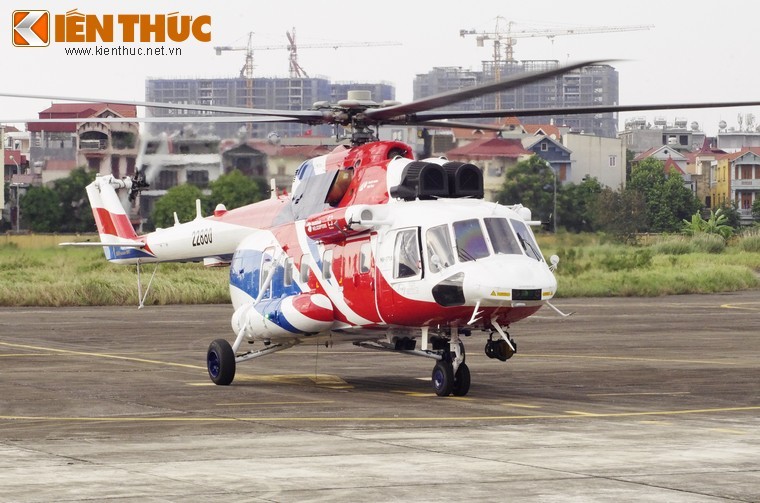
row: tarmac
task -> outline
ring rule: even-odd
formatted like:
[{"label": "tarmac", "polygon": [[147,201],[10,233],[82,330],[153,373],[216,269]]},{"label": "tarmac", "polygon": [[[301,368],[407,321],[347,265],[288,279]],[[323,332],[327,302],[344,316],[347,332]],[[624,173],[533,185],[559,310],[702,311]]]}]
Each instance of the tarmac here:
[{"label": "tarmac", "polygon": [[760,291],[727,294],[611,299],[558,299],[556,306],[575,315],[563,319],[547,308],[509,329],[518,344],[518,354],[506,363],[485,358],[482,335],[464,339],[473,384],[467,397],[436,397],[430,383],[433,360],[360,349],[344,342],[326,346],[304,345],[239,365],[236,380],[227,388],[210,384],[205,367],[205,350],[213,338],[232,338],[230,305],[0,309],[0,502],[241,502],[362,501],[691,502],[760,501]]}]

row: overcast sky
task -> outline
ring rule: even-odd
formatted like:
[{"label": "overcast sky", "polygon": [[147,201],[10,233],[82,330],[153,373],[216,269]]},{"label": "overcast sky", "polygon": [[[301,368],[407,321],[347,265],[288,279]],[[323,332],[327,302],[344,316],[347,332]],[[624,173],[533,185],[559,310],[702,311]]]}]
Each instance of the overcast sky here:
[{"label": "overcast sky", "polygon": [[[254,45],[287,44],[285,32],[295,27],[299,46],[329,42],[400,42],[399,46],[300,50],[299,63],[312,76],[325,76],[334,81],[389,81],[396,86],[397,100],[411,101],[413,77],[436,66],[456,66],[479,71],[482,60],[491,58],[492,46],[477,47],[475,37],[459,37],[460,28],[494,32],[498,15],[515,23],[514,30],[546,28],[560,30],[582,27],[618,27],[632,25],[654,25],[650,30],[538,38],[519,38],[514,52],[517,59],[555,59],[563,62],[590,59],[612,59],[620,75],[620,103],[629,104],[703,101],[760,100],[760,70],[758,66],[759,26],[757,2],[730,0],[705,5],[691,0],[619,2],[611,1],[510,1],[474,0],[463,2],[417,0],[368,2],[286,0],[278,2],[215,2],[192,0],[78,0],[74,2],[38,0],[27,8],[48,10],[56,15],[75,8],[83,14],[167,14],[173,12],[196,16],[207,14],[212,17],[212,41],[163,45],[182,48],[182,55],[153,57],[67,56],[63,47],[85,47],[89,44],[53,44],[44,48],[16,48],[10,42],[12,13],[19,5],[3,2],[5,23],[0,23],[0,40],[6,41],[2,51],[2,90],[37,94],[143,100],[145,77],[236,77],[244,63],[244,52],[229,52],[217,57],[213,45],[245,45],[248,32],[254,31]],[[715,134],[719,120],[738,127],[737,113],[755,113],[760,124],[760,108],[704,111],[650,112],[646,117],[665,116],[670,123],[676,116],[699,122],[707,133]],[[288,53],[285,49],[254,52],[255,76],[288,76]],[[0,98],[0,119],[33,118],[51,102]],[[645,113],[621,114],[622,118]]]}]

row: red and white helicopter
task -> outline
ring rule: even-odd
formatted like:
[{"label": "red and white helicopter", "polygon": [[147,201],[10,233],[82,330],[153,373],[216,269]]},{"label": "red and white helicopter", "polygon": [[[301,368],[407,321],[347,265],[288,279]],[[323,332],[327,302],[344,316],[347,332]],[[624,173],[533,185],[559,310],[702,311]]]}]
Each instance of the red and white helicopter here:
[{"label": "red and white helicopter", "polygon": [[[471,379],[461,338],[478,332],[485,336],[485,354],[506,362],[518,349],[506,329],[550,303],[558,288],[552,271],[559,260],[555,257],[547,264],[534,238],[530,211],[520,205],[505,206],[483,200],[483,175],[478,166],[437,158],[415,160],[410,146],[396,141],[378,141],[372,128],[389,123],[450,127],[462,124],[442,119],[548,114],[546,109],[481,112],[429,111],[436,108],[555,76],[597,62],[589,61],[540,72],[518,75],[499,82],[446,93],[404,104],[378,104],[366,99],[351,99],[305,111],[268,110],[44,96],[49,98],[245,114],[232,117],[205,117],[205,121],[294,121],[311,124],[335,124],[351,129],[351,145],[339,146],[329,154],[308,160],[298,168],[290,193],[229,211],[220,204],[211,216],[202,217],[199,204],[196,219],[143,235],[135,234],[119,195],[135,196],[146,185],[143,179],[99,176],[86,188],[102,243],[108,261],[123,264],[140,264],[173,261],[204,261],[208,264],[230,264],[233,342],[216,338],[207,349],[207,369],[212,382],[222,386],[233,382],[237,364],[305,343],[353,342],[356,346],[435,359],[431,380],[437,396],[467,395]],[[577,107],[561,109],[565,113],[596,113],[610,111],[749,105],[757,102],[700,104]],[[38,98],[42,96],[0,93],[4,96]],[[253,345],[242,352],[243,341]]]}]

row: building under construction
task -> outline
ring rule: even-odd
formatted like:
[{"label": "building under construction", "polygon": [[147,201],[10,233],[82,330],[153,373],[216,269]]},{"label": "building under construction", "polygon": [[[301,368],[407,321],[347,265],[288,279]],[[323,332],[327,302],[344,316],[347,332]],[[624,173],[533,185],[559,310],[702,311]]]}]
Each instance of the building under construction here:
[{"label": "building under construction", "polygon": [[[526,85],[507,91],[481,97],[451,106],[443,109],[468,111],[477,110],[566,107],[600,105],[614,105],[619,103],[619,79],[617,70],[608,65],[593,65],[540,82]],[[520,61],[499,62],[497,67],[493,61],[484,61],[482,71],[465,70],[458,67],[437,67],[425,74],[417,74],[414,83],[414,100],[442,92],[473,85],[486,83],[505,78],[517,73],[551,69],[561,65],[557,60],[528,60]],[[568,126],[574,131],[612,138],[616,137],[618,120],[616,112],[584,115],[569,115],[551,114],[529,117],[519,117],[521,124],[554,124],[560,126]]]},{"label": "building under construction", "polygon": [[[291,110],[310,109],[315,102],[322,101],[336,102],[347,97],[348,90],[369,90],[374,101],[393,100],[395,96],[395,87],[389,83],[331,83],[327,78],[278,78],[256,77],[251,83],[246,77],[202,79],[182,78],[146,79],[146,101],[222,106],[249,107],[264,109]],[[262,124],[252,123],[249,129],[251,137],[265,138],[273,132],[283,137],[291,137],[308,135],[327,136],[333,134],[332,127],[324,125],[318,126],[290,123]],[[207,125],[208,130],[223,138],[232,138],[246,131],[246,125],[242,123],[216,123]],[[184,117],[213,115],[207,112],[161,109],[148,109],[148,115],[155,117]],[[151,133],[155,135],[164,132],[170,133],[183,129],[181,119],[176,123],[159,123],[151,125]]]}]

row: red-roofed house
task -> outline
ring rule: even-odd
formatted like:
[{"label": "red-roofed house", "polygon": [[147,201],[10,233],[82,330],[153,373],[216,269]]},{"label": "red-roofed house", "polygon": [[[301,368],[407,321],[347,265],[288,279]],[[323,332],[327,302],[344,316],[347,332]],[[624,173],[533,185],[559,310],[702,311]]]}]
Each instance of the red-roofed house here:
[{"label": "red-roofed house", "polygon": [[670,146],[664,145],[666,146],[653,147],[635,156],[631,164],[634,166],[645,159],[652,158],[665,162],[671,160],[670,166],[676,165],[678,172],[684,175],[688,174],[687,168],[688,160],[685,155]]},{"label": "red-roofed house", "polygon": [[711,207],[716,208],[732,201],[737,204],[743,224],[748,224],[752,223],[751,209],[754,202],[760,199],[760,147],[746,147],[739,151],[719,156],[711,170],[710,177]]},{"label": "red-roofed house", "polygon": [[107,122],[85,122],[76,119],[121,117],[127,118],[136,117],[136,107],[132,105],[121,105],[105,103],[56,103],[39,113],[39,119],[72,119],[72,122],[37,122],[27,124],[28,129],[31,134],[30,163],[33,171],[41,173],[43,184],[67,176],[70,171],[79,166],[85,166],[102,174],[113,174],[117,176],[126,176],[134,173],[138,147],[139,127],[136,122],[111,123]]},{"label": "red-roofed house", "polygon": [[451,160],[455,160],[472,163],[480,167],[484,174],[484,196],[486,200],[494,200],[496,193],[501,189],[506,171],[520,161],[528,159],[534,153],[525,149],[520,139],[514,138],[484,138],[446,152],[446,157]]}]

